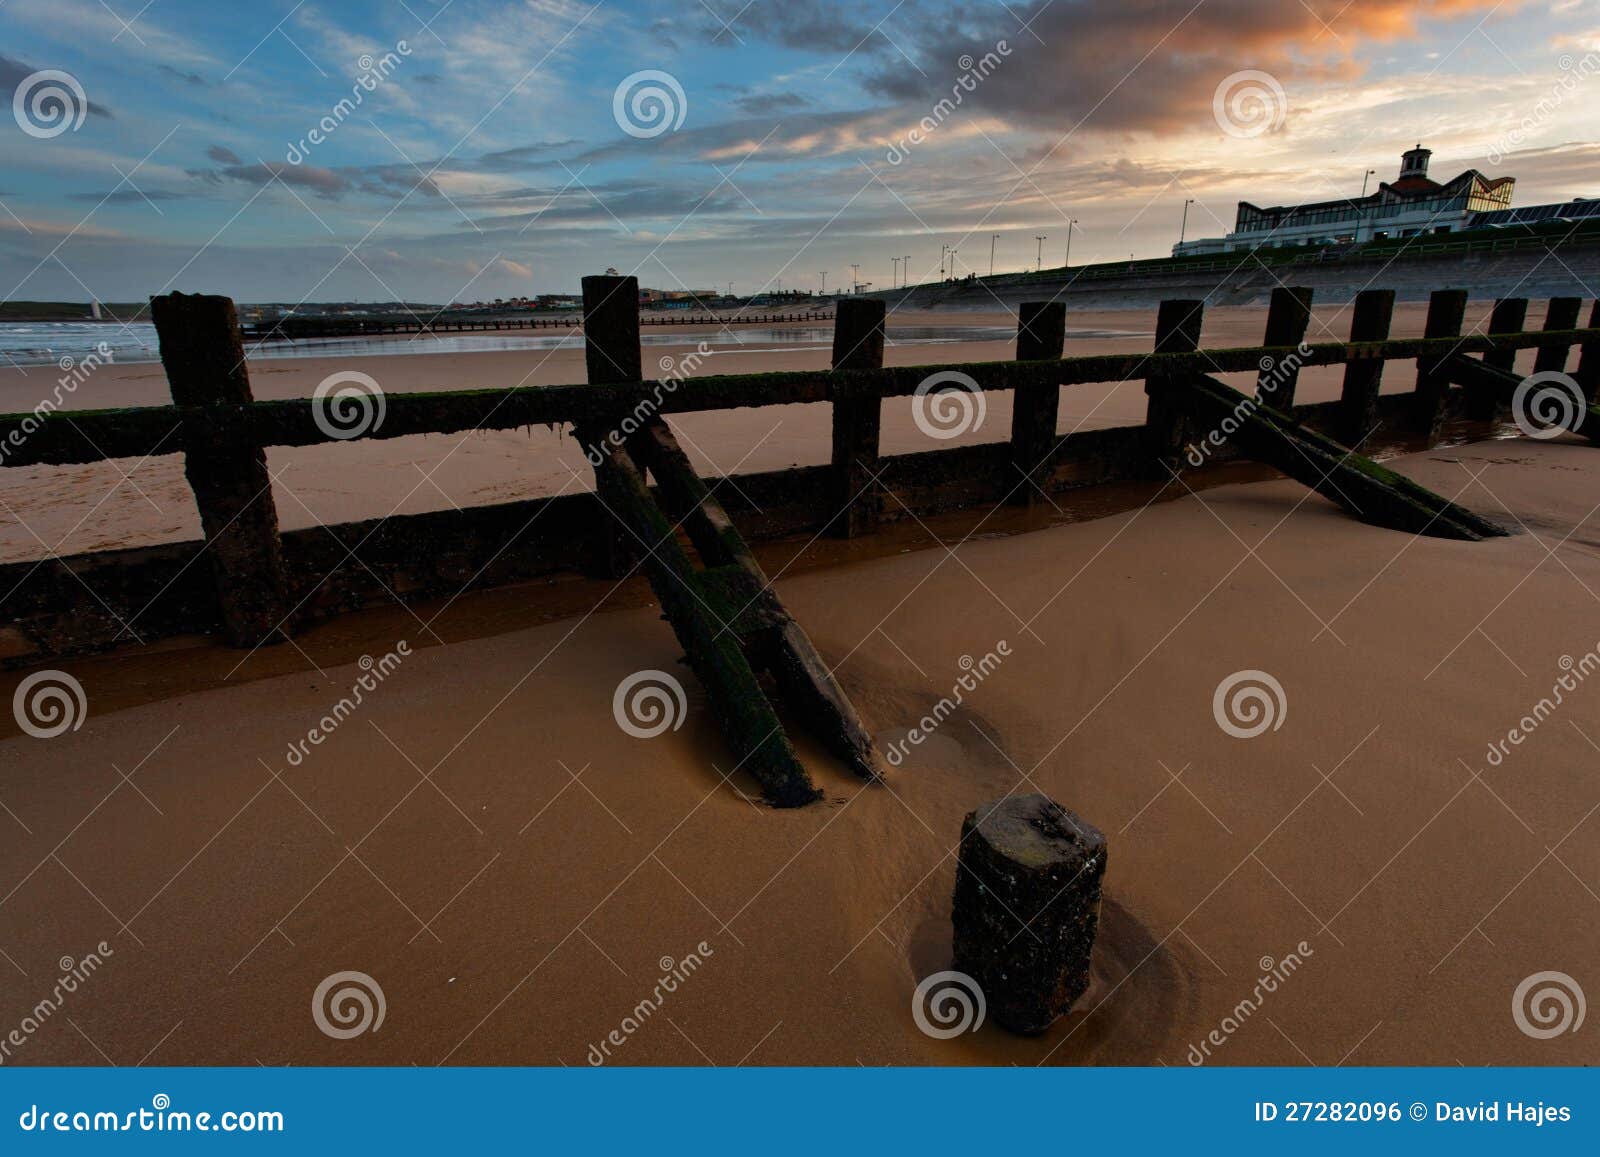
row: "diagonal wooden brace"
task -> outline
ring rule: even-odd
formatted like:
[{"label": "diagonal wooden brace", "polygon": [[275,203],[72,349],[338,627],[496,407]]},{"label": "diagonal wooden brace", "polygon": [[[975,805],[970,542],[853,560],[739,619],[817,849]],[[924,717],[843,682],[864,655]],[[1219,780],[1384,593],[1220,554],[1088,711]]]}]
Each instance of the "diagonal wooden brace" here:
[{"label": "diagonal wooden brace", "polygon": [[872,781],[881,777],[881,767],[866,727],[805,632],[782,605],[741,534],[694,469],[665,422],[657,416],[629,445],[653,474],[668,514],[681,523],[709,569],[702,573],[725,598],[726,622],[747,646],[755,666],[770,671],[785,701],[793,705],[819,740],[857,774]]},{"label": "diagonal wooden brace", "polygon": [[1397,473],[1208,376],[1198,374],[1187,380],[1184,395],[1201,419],[1224,429],[1229,423],[1243,452],[1280,470],[1369,523],[1428,536],[1473,541],[1506,535],[1506,531],[1471,511],[1457,505]]},{"label": "diagonal wooden brace", "polygon": [[627,448],[608,446],[596,468],[598,496],[642,554],[644,570],[667,618],[707,694],[713,712],[739,763],[756,777],[768,802],[783,808],[803,805],[821,797],[795,752],[744,651],[738,635],[717,612],[717,591],[696,568],[676,536],[676,529],[654,499]]},{"label": "diagonal wooden brace", "polygon": [[[1500,406],[1510,406],[1516,391],[1524,379],[1515,374],[1468,355],[1457,353],[1446,360],[1440,369],[1454,383],[1493,397]],[[1574,410],[1572,423],[1568,427],[1571,432],[1587,438],[1592,443],[1600,445],[1600,406],[1582,398],[1579,385],[1579,396],[1573,399],[1580,404]]]}]

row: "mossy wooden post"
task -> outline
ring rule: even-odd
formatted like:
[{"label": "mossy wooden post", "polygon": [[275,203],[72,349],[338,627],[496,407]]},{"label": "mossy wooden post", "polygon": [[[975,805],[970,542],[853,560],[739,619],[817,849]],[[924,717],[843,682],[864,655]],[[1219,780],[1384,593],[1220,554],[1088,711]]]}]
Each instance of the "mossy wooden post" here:
[{"label": "mossy wooden post", "polygon": [[[881,507],[881,491],[874,479],[879,469],[881,413],[881,393],[877,386],[839,382],[833,389],[832,464],[834,479],[830,531],[836,537],[851,538],[874,531]],[[836,370],[882,369],[886,307],[882,300],[846,299],[838,302],[832,348],[832,367]]]},{"label": "mossy wooden post", "polygon": [[[1304,340],[1310,323],[1313,290],[1305,287],[1279,287],[1272,292],[1263,343],[1266,347],[1299,347]],[[1294,404],[1299,372],[1298,358],[1285,369],[1284,359],[1280,359],[1270,368],[1262,368],[1258,376],[1256,395],[1261,401],[1285,413],[1290,413]]]},{"label": "mossy wooden post", "polygon": [[[1521,333],[1525,329],[1528,298],[1508,298],[1497,300],[1491,313],[1487,331],[1489,335]],[[1467,417],[1479,421],[1489,421],[1494,419],[1500,408],[1501,392],[1482,383],[1464,385]],[[1514,372],[1516,350],[1490,350],[1482,355],[1482,363],[1507,372]]]},{"label": "mossy wooden post", "polygon": [[[1447,355],[1417,359],[1417,382],[1413,403],[1411,425],[1413,431],[1422,435],[1430,446],[1436,442],[1444,419],[1449,389],[1449,377],[1440,369]],[[1462,289],[1437,290],[1431,295],[1424,336],[1431,339],[1460,336],[1469,291]]]},{"label": "mossy wooden post", "polygon": [[[1148,442],[1153,460],[1150,469],[1151,476],[1166,479],[1180,468],[1184,447],[1190,439],[1190,411],[1181,397],[1182,380],[1169,381],[1156,372],[1145,379],[1145,391],[1148,397],[1146,422]],[[1191,353],[1198,349],[1203,321],[1203,301],[1181,300],[1162,300],[1158,309],[1154,353]]]},{"label": "mossy wooden post", "polygon": [[[1543,331],[1552,332],[1577,329],[1581,306],[1581,299],[1577,297],[1558,297],[1549,299],[1543,326]],[[1570,349],[1570,345],[1539,346],[1534,365],[1534,372],[1564,372]]]},{"label": "mossy wooden post", "polygon": [[[1341,395],[1339,427],[1341,441],[1353,447],[1360,447],[1378,425],[1378,401],[1385,361],[1382,357],[1351,358],[1346,364]],[[1358,292],[1354,302],[1350,335],[1351,343],[1377,343],[1389,339],[1396,294],[1390,290],[1365,290]]]},{"label": "mossy wooden post", "polygon": [[[629,276],[596,275],[582,277],[583,325],[587,379],[591,385],[641,381],[642,373],[637,277]],[[627,573],[639,553],[615,518],[603,516],[597,522],[589,571],[594,578],[620,579]],[[590,462],[594,465],[598,446],[615,432],[607,426],[575,426],[574,433]]]},{"label": "mossy wooden post", "polygon": [[1009,796],[982,806],[966,816],[962,829],[953,902],[953,966],[977,982],[993,1020],[1015,1033],[1042,1034],[1088,987],[1106,860],[1106,842],[1103,833],[1041,794]]},{"label": "mossy wooden post", "polygon": [[[222,634],[233,647],[253,647],[285,638],[290,602],[276,511],[264,449],[229,436],[226,422],[191,423],[185,446],[185,475],[194,494],[215,579]],[[228,297],[171,293],[150,299],[162,362],[175,405],[182,407],[222,407],[253,402],[235,304]]]},{"label": "mossy wooden post", "polygon": [[[1591,404],[1595,402],[1600,386],[1600,341],[1589,341],[1580,346],[1580,357],[1575,375],[1586,400]],[[1588,322],[1588,328],[1595,329],[1600,328],[1600,299],[1592,307]]]},{"label": "mossy wooden post", "polygon": [[[1044,500],[1056,436],[1060,391],[1059,385],[1052,383],[1020,385],[1014,392],[1011,438],[1011,453],[1016,475],[1009,480],[1009,502],[1014,505],[1029,506]],[[1066,318],[1065,304],[1061,302],[1022,303],[1019,314],[1016,356],[1018,361],[1057,360],[1063,355]]]}]

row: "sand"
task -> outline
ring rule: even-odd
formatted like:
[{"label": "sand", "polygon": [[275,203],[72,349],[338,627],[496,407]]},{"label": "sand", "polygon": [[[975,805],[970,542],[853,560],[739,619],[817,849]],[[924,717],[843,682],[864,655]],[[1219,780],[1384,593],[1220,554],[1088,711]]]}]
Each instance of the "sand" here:
[{"label": "sand", "polygon": [[[1224,487],[1096,520],[1009,536],[1012,518],[965,515],[930,528],[962,540],[953,552],[877,540],[880,555],[781,572],[777,587],[843,681],[882,746],[902,739],[974,659],[1007,640],[1012,656],[878,788],[860,785],[795,733],[827,801],[800,811],[768,810],[730,758],[672,638],[637,582],[599,614],[593,584],[544,584],[341,618],[250,659],[196,639],[62,664],[85,687],[90,713],[80,729],[46,741],[24,737],[0,715],[0,1036],[32,1015],[65,966],[106,943],[105,964],[5,1059],[8,1064],[583,1064],[614,1029],[611,1064],[1173,1064],[1306,1064],[1596,1064],[1593,1033],[1536,1040],[1517,1029],[1510,998],[1523,977],[1555,969],[1584,981],[1600,950],[1596,679],[1495,766],[1485,756],[1575,661],[1599,645],[1600,537],[1593,528],[1600,455],[1564,439],[1483,443],[1397,459],[1408,475],[1520,530],[1513,538],[1466,545],[1365,527],[1288,480]],[[1007,791],[1045,791],[1104,830],[1110,846],[1092,988],[1047,1036],[1027,1041],[990,1026],[943,1041],[919,1032],[910,1007],[918,980],[948,966],[955,843],[966,811]],[[305,468],[321,508],[342,511],[412,484],[400,440]],[[677,672],[689,696],[682,729],[638,740],[614,725],[611,695],[623,678],[647,668]],[[385,994],[383,1027],[342,1041],[319,1032],[310,1010],[318,983],[345,969],[370,974]],[[1235,671],[1267,671],[1285,690],[1278,728],[1234,739],[1213,718],[1213,691]],[[327,741],[296,761],[288,754],[363,674],[356,657],[394,652],[402,639],[412,651]],[[463,470],[458,501],[484,501],[491,468],[553,478],[539,450],[517,435]],[[164,525],[122,490],[83,525],[110,540],[145,537]],[[778,414],[752,409],[702,441],[713,453],[744,454]],[[273,363],[255,377],[261,397],[301,391],[318,368]],[[461,386],[513,381],[495,354],[456,360]],[[693,952],[699,967],[631,1032],[624,1023]],[[1211,319],[1210,344],[1252,341],[1260,316]],[[94,503],[81,473],[58,472],[45,491],[65,503]],[[1090,419],[1137,420],[1138,396],[1110,390]],[[422,385],[447,369],[390,358],[392,379]],[[1247,1012],[1263,971],[1281,972],[1292,952],[1297,969]],[[39,516],[37,480],[6,493]],[[161,383],[146,366],[127,371],[154,402]],[[571,613],[540,622],[533,605],[552,600]],[[0,675],[6,699],[24,673]]]},{"label": "sand", "polygon": [[[592,473],[570,436],[542,428],[431,436],[267,451],[280,523],[287,529],[590,489]],[[140,461],[0,469],[0,558],[21,559],[198,538],[199,524],[178,455]],[[558,350],[259,360],[250,365],[253,390],[259,399],[307,397],[329,373],[353,369],[372,374],[386,392],[569,383],[585,380],[581,347]],[[824,404],[678,416],[672,420],[686,449],[704,474],[738,474],[827,462],[830,452],[830,411]],[[1064,431],[1140,423],[1145,413],[1141,382],[1064,388],[1058,428]],[[165,404],[169,399],[160,365],[139,363],[104,367],[67,399],[69,408]],[[1152,347],[1153,311],[1076,311],[1069,314],[1069,330],[1123,332],[1125,337],[1069,337],[1069,354],[1144,351]],[[827,367],[829,351],[821,347],[716,353],[701,364],[700,374],[738,373]],[[1016,353],[1010,340],[890,346],[885,357],[889,365],[1009,359]],[[1213,348],[1260,342],[1264,311],[1229,308],[1209,312],[1202,341]],[[30,411],[54,382],[50,367],[22,369],[0,368],[0,411]],[[886,402],[881,443],[888,454],[935,447],[912,422],[909,398]],[[1015,326],[1012,315],[903,311],[890,316],[889,335],[900,325]],[[996,393],[982,425],[942,445],[1004,440],[1009,434],[1010,394]],[[1332,366],[1304,371],[1298,396],[1309,402],[1337,397],[1342,371]],[[1310,335],[1331,341],[1349,333],[1349,307],[1318,307]],[[1395,336],[1421,335],[1426,306],[1406,303],[1396,307]],[[1398,362],[1386,374],[1386,391],[1411,389],[1415,372]],[[691,332],[681,346],[649,347],[646,361],[692,352],[695,339]],[[1473,303],[1469,326],[1485,318],[1489,303]],[[1539,324],[1541,303],[1535,303],[1529,324]]]},{"label": "sand", "polygon": [[[646,608],[583,616],[439,647],[399,613],[343,619],[298,641],[325,669],[174,692],[118,710],[163,656],[128,654],[70,664],[92,705],[82,729],[53,740],[0,740],[3,988],[0,1024],[18,1023],[55,982],[57,961],[105,941],[115,953],[10,1063],[579,1064],[693,951],[701,967],[612,1052],[617,1064],[1182,1064],[1214,1028],[1226,1034],[1210,1063],[1594,1064],[1593,1034],[1533,1040],[1511,1018],[1511,991],[1530,973],[1559,969],[1582,979],[1600,951],[1596,683],[1494,768],[1484,751],[1549,691],[1562,659],[1595,648],[1600,542],[1591,525],[1600,460],[1586,445],[1487,443],[1400,459],[1412,477],[1528,531],[1478,545],[1418,539],[1361,525],[1289,481],[1229,487],[1097,521],[819,570],[778,583],[884,744],[902,737],[974,657],[1007,640],[1014,653],[882,787],[862,787],[807,745],[803,754],[829,799],[804,811],[770,811],[730,761],[667,628]],[[1101,826],[1111,843],[1093,986],[1071,1016],[1034,1041],[992,1027],[941,1042],[919,1032],[910,1011],[917,980],[948,965],[952,851],[964,812],[1012,790],[1042,790]],[[628,738],[609,719],[612,689],[634,670],[679,670],[690,697],[686,725],[652,740]],[[318,982],[341,969],[369,973],[386,995],[382,1030],[339,1041],[318,1032],[309,1009]],[[390,652],[402,636],[417,647],[325,745],[294,767],[285,754],[361,673],[327,656]],[[1241,669],[1269,671],[1286,692],[1281,726],[1253,739],[1230,738],[1212,718],[1213,689]],[[1228,1019],[1291,951],[1299,969],[1239,1022]],[[165,655],[205,684],[207,650]]]}]

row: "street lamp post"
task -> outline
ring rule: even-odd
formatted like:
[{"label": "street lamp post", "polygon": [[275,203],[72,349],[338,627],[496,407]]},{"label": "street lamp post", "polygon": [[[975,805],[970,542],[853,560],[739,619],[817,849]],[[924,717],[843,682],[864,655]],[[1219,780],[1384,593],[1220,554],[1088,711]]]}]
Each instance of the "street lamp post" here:
[{"label": "street lamp post", "polygon": [[1182,246],[1186,232],[1187,215],[1189,206],[1195,203],[1194,199],[1190,198],[1185,200],[1184,204],[1182,224],[1181,223],[1179,245]]},{"label": "street lamp post", "polygon": [[1036,271],[1042,271],[1042,247],[1043,241],[1047,239],[1047,235],[1036,235],[1037,248],[1036,265]]},{"label": "street lamp post", "polygon": [[1063,267],[1064,269],[1070,266],[1070,252],[1073,229],[1079,220],[1074,218],[1068,220],[1068,235]]},{"label": "street lamp post", "polygon": [[820,283],[819,297],[826,297],[826,283],[827,271],[820,271],[821,285]]},{"label": "street lamp post", "polygon": [[892,274],[892,286],[898,285],[898,275],[899,257],[892,257],[891,260],[893,269]]},{"label": "street lamp post", "polygon": [[989,265],[989,274],[992,278],[994,271],[995,245],[1000,234],[992,234],[991,241],[991,257]]},{"label": "street lamp post", "polygon": [[1368,184],[1371,176],[1376,175],[1376,170],[1370,169],[1364,173],[1362,191],[1362,197],[1365,198]]}]

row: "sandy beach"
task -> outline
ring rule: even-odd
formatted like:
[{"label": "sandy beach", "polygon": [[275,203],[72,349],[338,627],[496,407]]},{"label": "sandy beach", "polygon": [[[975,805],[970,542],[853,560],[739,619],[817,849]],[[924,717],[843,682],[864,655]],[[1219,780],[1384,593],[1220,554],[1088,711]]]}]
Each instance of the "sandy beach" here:
[{"label": "sandy beach", "polygon": [[[1567,438],[1437,449],[1395,460],[1407,475],[1519,532],[1480,544],[1416,538],[1360,524],[1291,481],[1227,486],[1086,523],[1009,535],[1006,519],[965,518],[956,549],[905,549],[782,574],[776,584],[884,746],[903,739],[974,657],[1006,641],[1012,655],[882,786],[863,786],[795,732],[826,802],[793,812],[758,807],[646,592],[594,614],[585,595],[554,621],[529,620],[537,587],[488,592],[447,604],[364,613],[319,626],[234,672],[237,654],[192,640],[60,664],[83,683],[91,709],[82,729],[43,743],[2,725],[0,950],[6,1024],[25,1018],[63,959],[109,947],[103,968],[8,1064],[582,1064],[662,978],[694,957],[694,973],[610,1055],[618,1064],[1190,1064],[1358,1064],[1591,1064],[1600,1060],[1590,1033],[1534,1041],[1506,1013],[1507,994],[1537,970],[1579,971],[1600,952],[1594,882],[1600,875],[1594,686],[1497,764],[1485,755],[1596,641],[1600,545],[1592,526],[1600,457]],[[918,1031],[910,1007],[917,982],[950,962],[950,904],[960,819],[980,801],[1041,790],[1100,826],[1110,845],[1091,989],[1045,1037],[1023,1040],[993,1027],[941,1041]],[[487,501],[589,484],[571,440],[538,431],[272,452],[285,525]],[[89,468],[5,470],[6,502],[61,551],[197,535],[177,458],[140,465],[134,488]],[[788,407],[675,420],[707,470],[758,470],[826,458],[827,407]],[[387,358],[374,371],[389,390],[580,380],[581,356],[561,350],[532,368],[526,355]],[[635,740],[608,717],[617,683],[643,667],[679,672],[690,699],[682,730]],[[335,1041],[306,1016],[308,995],[336,967],[376,977],[388,1000],[382,1031]],[[1277,727],[1248,741],[1226,734],[1212,714],[1218,682],[1242,670],[1270,671],[1286,692]],[[293,760],[290,750],[363,673],[355,659],[395,654],[410,651],[326,743]],[[1138,384],[1066,391],[1062,427],[1141,420]],[[82,405],[160,403],[159,366],[108,369],[78,395]],[[257,397],[303,395],[341,359],[253,366]],[[826,364],[827,351],[717,355],[711,372]],[[1260,313],[1209,316],[1205,345],[1258,341]],[[997,342],[912,348],[914,361],[1011,357]],[[1293,972],[1247,1017],[1237,1007],[1293,956]],[[910,418],[885,414],[885,450],[912,448]],[[1070,317],[1069,326],[1138,330],[1148,317]],[[1306,374],[1301,397],[1331,396],[1337,375]],[[997,397],[980,437],[1002,438],[1010,420]],[[1148,337],[1083,341],[1082,349],[1148,348]],[[38,541],[7,520],[6,558]],[[1395,333],[1420,332],[1420,313],[1401,309]],[[1388,388],[1410,389],[1409,367],[1394,365]]]},{"label": "sandy beach", "polygon": [[[538,428],[267,450],[280,522],[284,529],[489,503],[593,488],[592,471],[567,433]],[[198,538],[200,525],[176,455],[142,461],[0,471],[0,497],[11,511],[0,523],[0,552],[7,558],[28,558]],[[576,383],[585,380],[582,345],[552,350],[255,360],[249,367],[257,399],[307,397],[331,372],[355,370],[371,374],[386,392]],[[828,406],[786,406],[677,416],[672,423],[702,475],[739,474],[827,462],[830,450]],[[889,317],[886,365],[1012,359],[1014,339],[893,345],[897,326],[1016,327],[1013,315],[906,311]],[[1154,311],[1069,312],[1067,354],[1146,351],[1153,346]],[[1146,403],[1141,382],[1077,386],[1062,391],[1060,431],[1141,423]],[[170,399],[159,363],[106,365],[68,397],[67,408],[168,404]],[[728,352],[721,346],[699,364],[699,375],[827,367],[829,347],[823,342],[797,349],[765,347],[759,352]],[[1206,314],[1203,346],[1249,346],[1260,342],[1265,311],[1226,308]],[[30,411],[55,382],[51,368],[0,368],[0,412]],[[935,446],[912,422],[909,399],[892,399],[883,407],[883,452],[901,453]],[[1010,394],[995,394],[983,425],[942,444],[1005,440],[1010,429]],[[1342,370],[1328,367],[1303,371],[1298,396],[1307,402],[1337,398]],[[1343,340],[1349,329],[1349,307],[1331,306],[1315,310],[1310,340]],[[1421,335],[1426,305],[1396,306],[1394,336]],[[646,349],[647,372],[663,372],[650,359],[679,359],[696,348],[692,329],[681,344]],[[1393,363],[1386,373],[1385,392],[1410,390],[1416,377],[1407,363]],[[1466,327],[1484,322],[1491,302],[1473,302]],[[1073,331],[1125,333],[1126,337],[1079,337]],[[1543,302],[1535,302],[1528,323],[1539,324]]]}]

